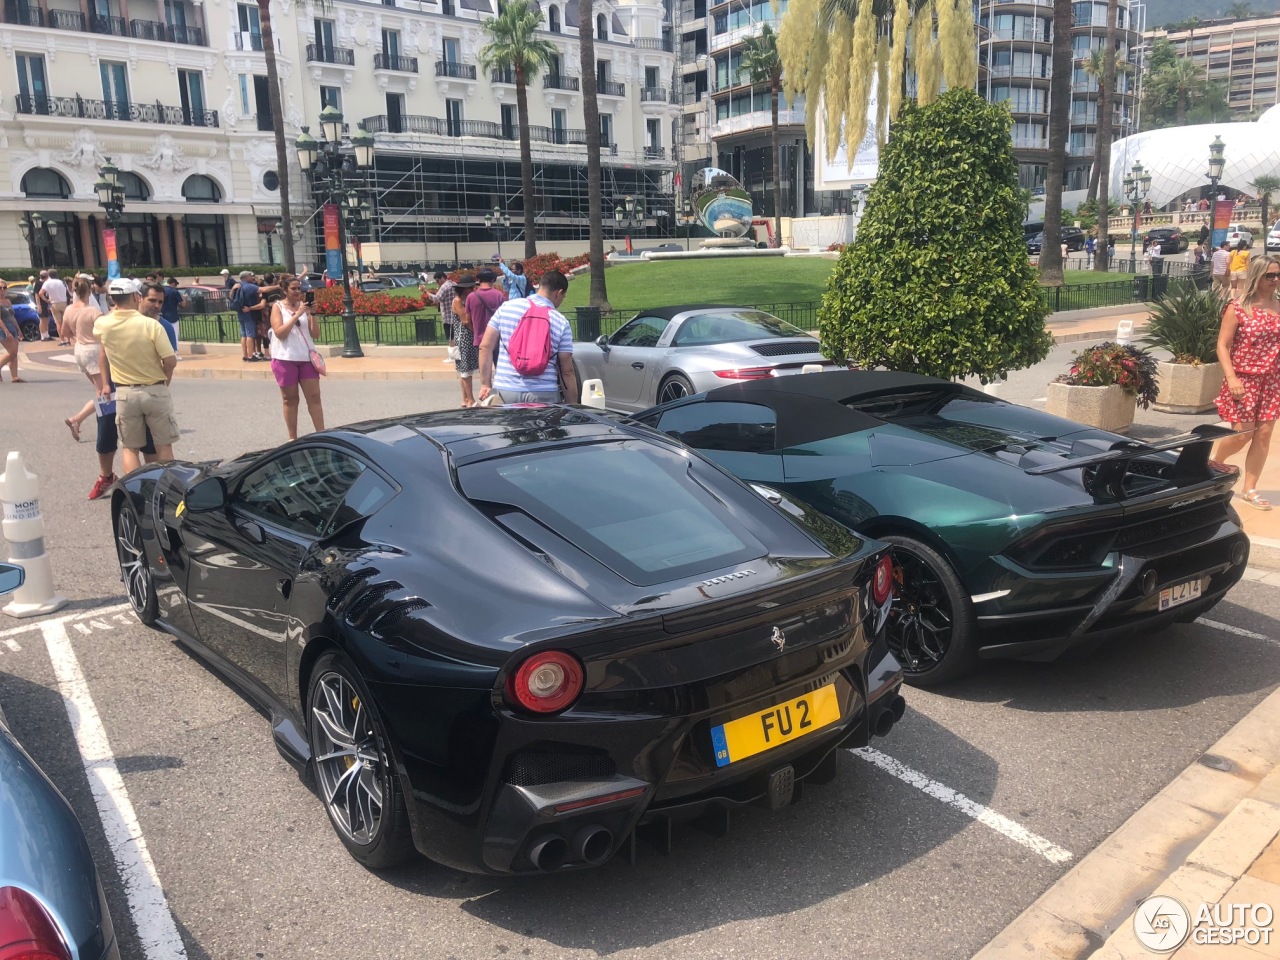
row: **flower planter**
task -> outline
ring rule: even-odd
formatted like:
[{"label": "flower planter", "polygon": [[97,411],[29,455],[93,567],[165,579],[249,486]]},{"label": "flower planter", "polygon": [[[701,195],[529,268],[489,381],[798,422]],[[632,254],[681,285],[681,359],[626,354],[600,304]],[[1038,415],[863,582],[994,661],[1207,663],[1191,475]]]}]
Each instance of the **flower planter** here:
[{"label": "flower planter", "polygon": [[1105,386],[1078,386],[1054,382],[1048,384],[1047,413],[1116,433],[1124,434],[1128,432],[1133,422],[1137,398],[1116,384]]},{"label": "flower planter", "polygon": [[1159,362],[1159,394],[1153,406],[1155,410],[1168,413],[1197,414],[1215,409],[1214,399],[1220,391],[1223,383],[1223,373],[1220,363],[1194,365]]}]

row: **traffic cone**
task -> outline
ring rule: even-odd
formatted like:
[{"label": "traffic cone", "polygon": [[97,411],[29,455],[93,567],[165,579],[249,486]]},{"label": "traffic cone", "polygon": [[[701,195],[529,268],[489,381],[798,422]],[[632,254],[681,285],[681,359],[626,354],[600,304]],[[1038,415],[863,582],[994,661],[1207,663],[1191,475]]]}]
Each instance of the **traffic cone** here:
[{"label": "traffic cone", "polygon": [[19,452],[10,450],[7,457],[5,473],[0,474],[0,504],[3,508],[3,520],[0,524],[7,545],[8,561],[24,568],[26,583],[14,593],[10,603],[0,610],[11,617],[29,617],[52,613],[66,604],[68,600],[54,592],[51,568],[45,545],[45,527],[39,504],[38,477],[27,469]]}]

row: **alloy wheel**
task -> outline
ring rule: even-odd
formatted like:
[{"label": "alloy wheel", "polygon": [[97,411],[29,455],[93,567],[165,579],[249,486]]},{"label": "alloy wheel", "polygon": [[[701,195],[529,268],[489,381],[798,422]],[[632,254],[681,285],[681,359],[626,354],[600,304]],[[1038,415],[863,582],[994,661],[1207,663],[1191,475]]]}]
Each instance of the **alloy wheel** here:
[{"label": "alloy wheel", "polygon": [[383,780],[388,766],[370,711],[349,679],[340,672],[332,671],[322,676],[316,684],[311,705],[314,722],[311,726],[312,752],[323,798],[338,828],[355,844],[371,844],[377,836],[384,810]]},{"label": "alloy wheel", "polygon": [[887,638],[890,648],[902,663],[907,674],[925,673],[938,666],[950,651],[953,635],[954,615],[946,588],[930,563],[899,546],[895,552],[894,579],[894,597],[887,624]]},{"label": "alloy wheel", "polygon": [[133,510],[126,508],[120,511],[117,521],[116,545],[121,572],[127,595],[134,610],[141,617],[145,617],[151,609],[154,598],[154,589],[137,518]]},{"label": "alloy wheel", "polygon": [[685,382],[681,378],[675,377],[666,381],[661,388],[656,402],[660,404],[680,399],[690,395],[690,392]]}]

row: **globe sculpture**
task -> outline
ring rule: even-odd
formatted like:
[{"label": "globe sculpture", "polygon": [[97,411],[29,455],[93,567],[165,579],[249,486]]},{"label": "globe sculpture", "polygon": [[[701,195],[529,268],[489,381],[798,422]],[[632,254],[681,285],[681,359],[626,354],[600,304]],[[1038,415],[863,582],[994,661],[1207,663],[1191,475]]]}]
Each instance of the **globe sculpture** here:
[{"label": "globe sculpture", "polygon": [[[753,216],[750,196],[737,180],[724,170],[712,167],[700,169],[694,176],[691,186],[691,202],[703,225],[719,238],[721,244],[754,245],[747,235],[751,229]],[[706,245],[716,243],[710,240]]]}]

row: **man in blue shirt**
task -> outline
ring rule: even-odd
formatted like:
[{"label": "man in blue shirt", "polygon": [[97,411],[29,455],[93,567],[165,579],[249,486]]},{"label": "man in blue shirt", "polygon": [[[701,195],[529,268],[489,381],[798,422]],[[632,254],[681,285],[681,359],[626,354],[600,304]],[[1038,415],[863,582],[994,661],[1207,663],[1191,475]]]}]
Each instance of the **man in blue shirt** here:
[{"label": "man in blue shirt", "polygon": [[142,284],[140,291],[139,312],[158,321],[163,328],[176,356],[177,350],[177,333],[176,324],[172,323],[164,314],[164,308],[166,300],[166,288],[159,284],[149,281]]},{"label": "man in blue shirt", "polygon": [[527,298],[531,289],[529,279],[524,273],[524,263],[517,262],[514,266],[514,270],[507,267],[503,258],[498,258],[498,264],[506,280],[506,295],[508,300],[519,298]]},{"label": "man in blue shirt", "polygon": [[[570,325],[558,309],[567,294],[568,280],[559,271],[549,271],[541,277],[537,291],[532,297],[509,300],[492,315],[480,346],[481,388],[478,399],[483,402],[495,389],[504,403],[560,403],[560,379],[564,384],[567,402],[578,402],[579,390],[572,359],[573,345]],[[549,308],[551,358],[541,375],[526,377],[516,371],[509,354],[508,346],[522,318],[532,303]],[[495,347],[498,351],[496,370],[494,364]]]},{"label": "man in blue shirt", "polygon": [[164,303],[160,316],[173,327],[175,342],[174,347],[177,352],[176,340],[178,336],[180,317],[180,309],[186,299],[178,287],[178,280],[169,276],[163,289]]},{"label": "man in blue shirt", "polygon": [[238,301],[237,316],[240,326],[242,349],[242,362],[257,362],[264,359],[254,351],[257,334],[257,319],[262,307],[260,292],[260,287],[254,282],[255,278],[253,272],[245,270],[240,273],[238,284],[232,289],[231,296]]}]

